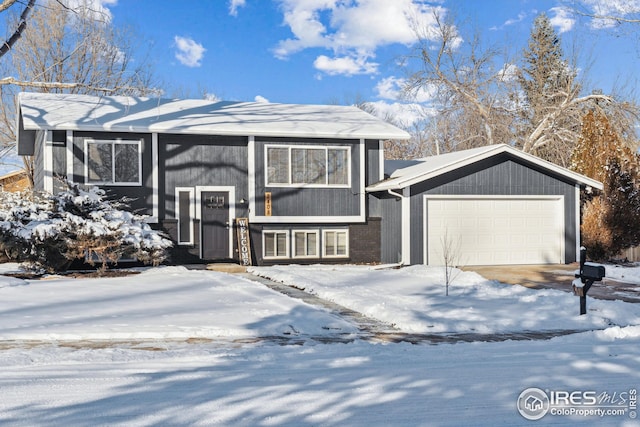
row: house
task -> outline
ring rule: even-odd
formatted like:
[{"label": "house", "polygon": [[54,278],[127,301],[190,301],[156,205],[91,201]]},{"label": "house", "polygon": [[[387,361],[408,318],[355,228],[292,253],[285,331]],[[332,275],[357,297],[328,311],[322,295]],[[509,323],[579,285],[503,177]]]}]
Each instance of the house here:
[{"label": "house", "polygon": [[26,171],[21,169],[0,176],[0,191],[15,192],[19,192],[24,191],[30,188],[30,183],[29,178]]},{"label": "house", "polygon": [[279,263],[365,263],[442,264],[443,244],[449,242],[456,251],[458,265],[572,263],[579,257],[580,189],[601,189],[603,184],[503,144],[408,161],[384,161],[383,142],[389,139],[409,139],[409,134],[354,107],[206,101],[126,97],[20,93],[18,98],[17,153],[35,156],[34,186],[54,193],[59,183],[53,178],[58,175],[77,183],[100,186],[114,196],[131,198],[131,208],[146,214],[153,226],[166,230],[176,244],[171,259],[178,263],[226,260],[240,260],[261,265]]},{"label": "house", "polygon": [[[55,94],[21,93],[17,99],[17,154],[35,157],[34,184],[37,189],[55,192],[59,187],[58,175],[76,183],[99,186],[115,197],[128,197],[133,210],[149,215],[151,224],[167,231],[176,244],[171,259],[179,263],[206,261],[249,259],[258,264],[304,262],[380,262],[381,219],[369,213],[369,200],[376,197],[367,194],[365,188],[383,179],[383,141],[390,139],[409,139],[407,133],[354,107],[233,102]],[[239,238],[239,231],[250,231]]]},{"label": "house", "polygon": [[378,197],[376,208],[381,219],[381,232],[382,240],[381,261],[413,264],[442,265],[446,245],[456,258],[455,263],[462,265],[541,264],[559,264],[579,261],[580,233],[580,189],[603,189],[601,183],[506,145],[493,145],[405,162],[387,162],[387,179],[367,186],[367,192]]}]

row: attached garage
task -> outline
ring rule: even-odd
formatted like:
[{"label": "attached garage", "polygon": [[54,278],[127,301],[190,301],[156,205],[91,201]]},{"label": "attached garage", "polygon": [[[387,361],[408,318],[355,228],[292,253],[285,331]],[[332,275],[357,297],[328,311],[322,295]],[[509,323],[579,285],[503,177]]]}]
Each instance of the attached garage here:
[{"label": "attached garage", "polygon": [[444,243],[448,241],[458,250],[459,263],[466,265],[539,264],[558,264],[564,261],[564,202],[562,197],[498,197],[494,196],[480,197],[459,197],[445,198],[425,196],[425,251],[426,257],[424,264],[437,264],[442,261]]},{"label": "attached garage", "polygon": [[580,191],[585,188],[602,189],[601,183],[506,145],[494,145],[401,163],[396,161],[385,163],[387,179],[366,188],[377,199],[382,223],[382,261],[391,263],[443,265],[443,243],[448,242],[457,252],[459,265],[556,264],[576,262],[579,256],[580,236]]}]

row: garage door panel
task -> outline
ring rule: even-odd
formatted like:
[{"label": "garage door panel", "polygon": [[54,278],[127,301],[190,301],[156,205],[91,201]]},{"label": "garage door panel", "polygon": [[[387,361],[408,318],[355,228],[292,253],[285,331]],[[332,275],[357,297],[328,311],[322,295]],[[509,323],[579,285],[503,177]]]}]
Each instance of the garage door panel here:
[{"label": "garage door panel", "polygon": [[563,263],[564,219],[563,198],[480,198],[459,198],[427,199],[426,228],[427,262],[432,265],[442,264],[442,238],[446,234],[451,242],[460,244],[460,265]]}]

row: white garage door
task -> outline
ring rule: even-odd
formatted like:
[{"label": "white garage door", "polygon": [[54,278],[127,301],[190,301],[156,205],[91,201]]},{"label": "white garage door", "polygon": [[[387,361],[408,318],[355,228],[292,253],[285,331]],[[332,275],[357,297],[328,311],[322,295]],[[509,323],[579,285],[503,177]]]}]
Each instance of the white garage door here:
[{"label": "white garage door", "polygon": [[446,237],[459,255],[455,264],[460,265],[542,264],[564,263],[564,214],[563,199],[546,197],[536,198],[490,198],[479,197],[475,198],[425,198],[426,217],[425,240],[427,258],[425,262],[430,265],[443,265],[443,243]]}]

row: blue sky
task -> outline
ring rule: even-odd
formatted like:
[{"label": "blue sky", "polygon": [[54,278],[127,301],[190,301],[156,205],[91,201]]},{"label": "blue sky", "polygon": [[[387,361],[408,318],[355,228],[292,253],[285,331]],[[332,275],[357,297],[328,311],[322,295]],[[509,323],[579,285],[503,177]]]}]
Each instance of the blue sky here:
[{"label": "blue sky", "polygon": [[[200,96],[203,91],[220,99],[250,101],[257,99],[287,103],[350,103],[357,99],[393,105],[403,73],[396,64],[415,40],[406,16],[412,16],[429,25],[433,8],[456,16],[456,21],[472,27],[486,40],[509,49],[512,55],[521,51],[526,45],[535,15],[546,12],[566,44],[565,53],[570,53],[572,43],[577,43],[583,55],[591,54],[594,65],[589,74],[594,86],[609,92],[616,82],[635,78],[640,56],[638,39],[621,29],[603,28],[589,19],[569,14],[563,6],[577,2],[562,0],[452,0],[434,1],[412,0],[185,0],[97,0],[110,11],[114,24],[133,26],[144,48],[150,47],[150,58],[156,73],[166,87],[168,95]],[[579,3],[584,11],[623,15],[629,7],[640,10],[640,0],[584,0]]]},{"label": "blue sky", "polygon": [[[577,64],[586,69],[591,58],[588,89],[597,88],[609,93],[617,85],[629,82],[625,96],[632,98],[640,68],[640,25],[615,27],[611,23],[569,13],[566,6],[576,6],[585,12],[603,15],[629,16],[640,12],[640,0],[243,0],[68,0],[71,5],[85,1],[93,3],[93,8],[103,11],[115,26],[131,26],[135,32],[135,61],[147,57],[168,97],[201,97],[205,94],[214,99],[314,104],[335,103],[344,104],[365,101],[373,103],[380,115],[389,115],[408,126],[416,116],[417,107],[400,99],[399,90],[405,76],[398,63],[415,41],[415,35],[409,25],[409,17],[429,27],[434,10],[454,18],[464,36],[470,36],[469,29],[479,32],[484,41],[507,51],[513,57],[526,47],[534,18],[545,11],[562,38],[568,56],[574,44],[583,57]],[[418,108],[429,104],[428,96]]]}]

